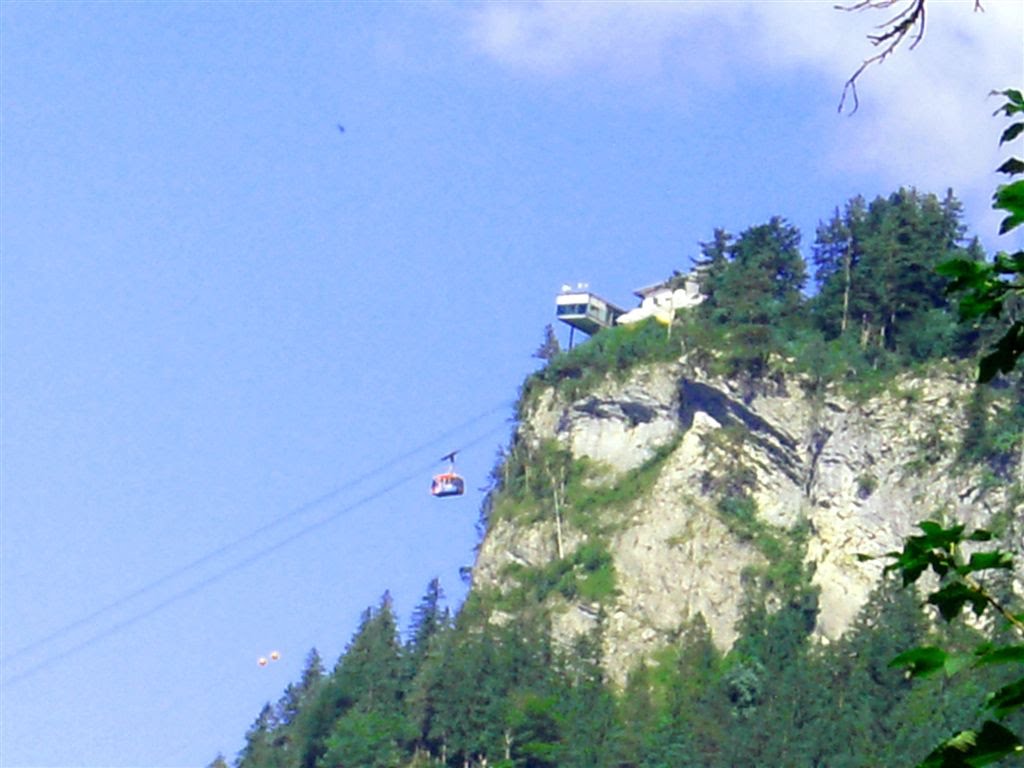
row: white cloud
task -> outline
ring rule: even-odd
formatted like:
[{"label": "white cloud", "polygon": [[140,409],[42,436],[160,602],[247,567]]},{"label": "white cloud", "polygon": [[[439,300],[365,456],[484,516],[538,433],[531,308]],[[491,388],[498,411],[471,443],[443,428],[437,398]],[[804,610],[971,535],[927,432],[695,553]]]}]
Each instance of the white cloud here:
[{"label": "white cloud", "polygon": [[835,127],[833,160],[840,171],[865,167],[892,183],[913,183],[930,190],[952,185],[966,205],[981,232],[996,232],[998,215],[990,209],[991,192],[999,180],[994,170],[1008,150],[998,148],[998,138],[1006,122],[991,116],[1001,99],[988,97],[990,90],[1024,85],[1024,3],[989,1],[984,14],[971,12],[969,3],[931,3],[926,37],[914,51],[903,50],[866,72],[860,86],[862,102],[870,108]]},{"label": "white cloud", "polygon": [[573,2],[490,4],[476,8],[470,13],[471,37],[477,48],[503,65],[542,76],[556,78],[597,71],[620,78],[647,77],[655,73],[668,74],[672,66],[683,66],[683,75],[695,84],[706,76],[705,64],[711,59],[715,69],[729,69],[735,62],[748,60],[753,52],[776,67],[828,56],[834,52],[834,36],[850,30],[851,25],[842,23],[828,2],[737,2],[693,0],[686,2]]},{"label": "white cloud", "polygon": [[[769,87],[772,79],[784,84],[811,74],[834,85],[837,104],[842,85],[865,58],[876,52],[865,35],[886,22],[902,5],[886,10],[848,13],[836,10],[834,2],[799,0],[717,2],[662,3],[524,3],[476,5],[467,17],[475,48],[500,65],[551,82],[584,78],[633,88],[642,83],[651,93],[692,94],[718,88],[724,82],[739,87]],[[816,123],[828,149],[821,161],[836,174],[871,174],[887,185],[910,184],[935,191],[951,185],[966,203],[976,225],[994,230],[997,215],[988,211],[992,188],[998,180],[992,170],[1006,152],[996,147],[1002,123],[990,116],[999,100],[985,98],[991,89],[1024,86],[1024,4],[1018,0],[984,0],[985,12],[973,12],[973,0],[930,0],[925,39],[911,52],[908,41],[883,63],[868,68],[859,80],[860,111],[852,118],[823,115]]]},{"label": "white cloud", "polygon": [[688,18],[693,16],[691,4],[535,3],[534,4],[486,5],[473,13],[473,39],[480,49],[505,65],[548,76],[564,76],[583,70],[603,70],[607,73],[622,72],[633,75],[649,75],[660,66],[660,60],[674,39],[686,35]]}]

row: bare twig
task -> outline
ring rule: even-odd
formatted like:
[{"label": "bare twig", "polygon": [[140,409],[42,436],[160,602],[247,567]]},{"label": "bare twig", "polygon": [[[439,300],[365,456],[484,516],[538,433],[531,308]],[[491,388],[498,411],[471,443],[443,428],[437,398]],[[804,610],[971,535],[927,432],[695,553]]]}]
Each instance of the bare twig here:
[{"label": "bare twig", "polygon": [[[923,38],[925,27],[925,0],[909,0],[907,7],[879,27],[886,30],[876,35],[869,35],[868,40],[876,47],[883,46],[879,53],[864,60],[855,72],[845,83],[838,109],[839,113],[843,111],[848,93],[852,95],[853,107],[851,114],[857,111],[859,104],[856,88],[856,80],[871,64],[880,63],[890,56],[909,33],[916,28],[916,33],[909,47],[913,49]],[[850,6],[837,6],[839,10],[854,11],[888,8],[896,4],[899,0],[861,0]]]},{"label": "bare twig", "polygon": [[[852,97],[853,107],[849,114],[855,113],[859,106],[856,84],[859,77],[869,66],[882,62],[897,49],[909,34],[914,33],[908,49],[913,50],[924,38],[926,17],[926,0],[859,0],[851,5],[837,5],[836,9],[850,12],[891,8],[901,2],[906,2],[906,7],[877,28],[884,31],[867,36],[872,45],[881,49],[878,53],[864,60],[844,85],[838,111],[843,112],[848,94]],[[984,11],[981,0],[974,0],[974,11]]]}]

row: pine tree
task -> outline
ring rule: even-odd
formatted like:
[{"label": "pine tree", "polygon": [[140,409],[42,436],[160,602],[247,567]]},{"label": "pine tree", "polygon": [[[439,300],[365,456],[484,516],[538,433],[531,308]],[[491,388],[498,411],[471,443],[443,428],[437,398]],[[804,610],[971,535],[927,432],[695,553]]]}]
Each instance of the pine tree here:
[{"label": "pine tree", "polygon": [[[937,264],[961,253],[960,241],[963,235],[959,205],[951,193],[941,202],[933,195],[921,195],[912,189],[901,189],[886,198],[876,198],[869,206],[863,221],[851,228],[862,256],[856,266],[855,286],[851,301],[851,318],[859,321],[860,344],[903,353],[918,358],[947,352],[949,344],[942,339],[942,334],[951,334],[954,320],[944,293],[946,280],[934,272]],[[922,340],[927,340],[927,348],[922,347]]]},{"label": "pine tree", "polygon": [[544,333],[544,340],[532,356],[546,362],[551,360],[561,352],[560,344],[551,324],[550,323],[545,326]]},{"label": "pine tree", "polygon": [[404,681],[406,711],[415,743],[415,750],[439,754],[442,748],[442,742],[430,737],[437,714],[437,698],[441,684],[442,663],[449,646],[452,630],[450,612],[441,606],[443,592],[438,579],[434,577],[428,585],[426,593],[414,612],[408,632],[408,639],[404,651],[405,664]]},{"label": "pine tree", "polygon": [[316,648],[314,646],[307,655],[304,669],[299,686],[304,693],[313,690],[321,681],[324,678],[325,670],[322,660]]},{"label": "pine tree", "polygon": [[810,304],[815,324],[827,339],[852,336],[876,367],[894,353],[898,358],[921,360],[953,354],[971,354],[977,348],[978,336],[958,328],[945,293],[946,279],[935,272],[936,265],[954,257],[983,261],[984,255],[976,241],[965,246],[962,207],[950,189],[943,198],[904,188],[886,197],[877,197],[868,205],[858,196],[848,202],[841,216],[837,208],[829,222],[819,224],[813,252],[818,292]]},{"label": "pine tree", "polygon": [[880,751],[893,737],[898,725],[892,713],[910,690],[910,684],[900,671],[891,667],[890,662],[903,649],[914,646],[924,638],[927,624],[912,591],[902,589],[894,577],[879,584],[846,634],[822,658],[828,678],[822,688],[828,695],[828,706],[823,707],[818,727],[821,735],[817,750],[825,756],[827,764],[886,764],[880,760]]},{"label": "pine tree", "polygon": [[404,719],[396,714],[387,714],[375,711],[365,711],[357,708],[349,711],[336,721],[326,742],[326,749],[318,764],[324,768],[394,768],[401,764],[403,756],[402,742],[406,736]]},{"label": "pine tree", "polygon": [[701,291],[705,298],[700,310],[702,314],[708,314],[717,304],[717,298],[722,276],[728,265],[730,247],[734,237],[721,228],[714,228],[712,240],[700,243],[701,253],[700,257],[695,260],[694,272],[700,286]]},{"label": "pine tree", "polygon": [[451,622],[448,610],[441,605],[444,595],[440,585],[439,579],[435,577],[429,583],[422,599],[414,611],[407,634],[408,640],[405,646],[404,653],[407,665],[406,677],[411,680],[418,672],[428,652],[433,638]]},{"label": "pine tree", "polygon": [[617,723],[613,738],[615,749],[616,764],[624,766],[639,766],[659,717],[653,694],[652,670],[642,658],[640,663],[629,672],[622,692],[617,701]]},{"label": "pine tree", "polygon": [[846,332],[850,319],[850,304],[854,271],[860,257],[852,230],[863,218],[866,206],[862,197],[858,196],[849,201],[842,216],[837,207],[828,223],[819,223],[813,248],[813,262],[816,268],[814,276],[818,291],[811,305],[817,324],[828,338],[835,338]]},{"label": "pine tree", "polygon": [[563,671],[556,684],[564,691],[559,697],[561,756],[559,765],[568,768],[596,768],[613,765],[615,751],[611,739],[616,729],[616,707],[614,698],[605,682],[603,668],[603,634],[600,623],[591,633],[578,636],[561,664]]},{"label": "pine tree", "polygon": [[[315,681],[294,720],[292,731],[295,746],[290,759],[294,768],[315,768],[328,750],[339,721],[350,711],[371,712],[397,723],[402,712],[402,660],[396,622],[389,593],[385,593],[377,609],[368,608],[362,615],[359,626],[331,673],[321,678],[322,668],[318,654],[312,651],[304,678]],[[403,729],[402,738],[407,735]]]},{"label": "pine tree", "polygon": [[437,711],[430,725],[428,736],[432,741],[441,745],[442,754],[453,757],[459,756],[468,761],[486,753],[499,754],[502,746],[502,723],[497,711],[504,694],[504,681],[499,679],[496,660],[497,650],[492,631],[485,627],[479,631],[460,633],[459,642],[447,647],[440,671],[436,693]]},{"label": "pine tree", "polygon": [[405,701],[407,716],[413,736],[415,750],[439,756],[447,751],[447,725],[442,723],[443,699],[448,682],[444,676],[452,654],[453,630],[448,625],[432,637],[419,661],[415,676],[407,683]]},{"label": "pine tree", "polygon": [[245,735],[245,745],[239,755],[237,761],[238,768],[280,768],[284,765],[282,756],[272,743],[279,723],[274,709],[268,701],[261,710],[257,718]]},{"label": "pine tree", "polygon": [[[713,263],[706,281],[712,292],[705,313],[713,322],[730,328],[729,358],[733,374],[744,373],[755,378],[765,372],[769,356],[782,338],[791,331],[797,323],[803,300],[801,290],[806,280],[806,267],[799,250],[800,232],[780,217],[774,217],[766,224],[748,228],[728,248],[728,262],[723,264],[717,250],[713,255]],[[716,241],[715,249],[722,244]]]},{"label": "pine tree", "polygon": [[335,671],[336,683],[354,705],[364,711],[375,711],[390,714],[399,711],[402,694],[402,654],[391,596],[386,591],[376,611],[369,609],[363,614],[360,625],[352,641],[339,661]]}]

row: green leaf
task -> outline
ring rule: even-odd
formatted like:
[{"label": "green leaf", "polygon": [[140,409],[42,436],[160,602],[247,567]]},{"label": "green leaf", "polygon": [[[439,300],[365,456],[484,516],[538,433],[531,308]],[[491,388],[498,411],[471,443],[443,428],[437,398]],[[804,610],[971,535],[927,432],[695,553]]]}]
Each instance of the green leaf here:
[{"label": "green leaf", "polygon": [[929,537],[943,537],[945,530],[938,522],[932,521],[923,521],[918,523],[918,527]]},{"label": "green leaf", "polygon": [[918,524],[928,535],[927,543],[933,546],[940,546],[945,549],[949,549],[948,545],[960,542],[965,526],[961,524],[954,525],[949,528],[944,528],[938,523],[931,521],[926,521]]},{"label": "green leaf", "polygon": [[983,613],[988,603],[987,597],[979,590],[959,581],[952,581],[928,596],[928,602],[936,606],[945,620],[950,621],[958,616],[966,604],[970,604],[974,613],[979,616]]},{"label": "green leaf", "polygon": [[898,655],[889,663],[889,667],[900,668],[906,668],[911,677],[924,677],[945,669],[949,654],[940,648],[933,646],[924,646],[911,649]]},{"label": "green leaf", "polygon": [[1024,751],[1024,747],[1017,735],[999,723],[990,720],[984,723],[973,748],[968,755],[967,764],[972,768],[976,768],[998,762],[1008,755],[1018,752]]},{"label": "green leaf", "polygon": [[1009,183],[997,186],[994,198],[996,203],[995,207],[1004,208],[1007,210],[1020,211],[1024,203],[1024,180],[1019,180]]},{"label": "green leaf", "polygon": [[1002,235],[1007,233],[1021,224],[1024,223],[1024,214],[1013,214],[1003,219],[1003,220],[1000,224],[999,234]]},{"label": "green leaf", "polygon": [[969,541],[984,542],[992,540],[994,536],[991,532],[985,529],[976,529],[965,539]]},{"label": "green leaf", "polygon": [[1007,97],[1007,102],[999,107],[992,115],[997,115],[1003,113],[1008,117],[1018,112],[1024,112],[1024,99],[1022,99],[1020,91],[1013,89],[1008,89],[1001,91],[993,91],[988,95],[1001,95]]},{"label": "green leaf", "polygon": [[928,560],[925,558],[915,560],[909,560],[903,559],[899,562],[891,564],[885,567],[885,572],[898,571],[901,575],[903,587],[905,587],[915,582],[928,567]]},{"label": "green leaf", "polygon": [[906,586],[916,581],[924,571],[928,568],[930,551],[921,544],[920,537],[910,537],[906,542],[903,552],[888,553],[886,556],[896,560],[885,567],[885,572],[897,571],[901,574],[903,585]]},{"label": "green leaf", "polygon": [[976,651],[976,666],[985,666],[993,664],[1012,663],[1024,664],[1024,645],[1012,645],[1010,646],[1000,646],[993,648],[986,648]]},{"label": "green leaf", "polygon": [[1005,234],[1024,221],[1024,180],[1014,182],[998,187],[994,195],[993,208],[1009,211],[1011,215],[1006,217],[1000,225],[999,234]]},{"label": "green leaf", "polygon": [[995,272],[1002,275],[1024,275],[1024,251],[1019,251],[1013,254],[1002,252],[996,254],[992,267]]},{"label": "green leaf", "polygon": [[943,671],[947,677],[951,677],[955,675],[963,669],[971,665],[973,658],[972,654],[964,653],[948,654],[944,664]]},{"label": "green leaf", "polygon": [[973,553],[970,558],[969,562],[956,568],[957,573],[961,575],[984,570],[997,569],[1013,569],[1013,556],[1009,553],[998,550],[990,552]]},{"label": "green leaf", "polygon": [[1002,313],[1003,301],[1001,296],[994,296],[987,292],[982,292],[975,288],[976,293],[966,295],[961,299],[958,307],[960,316],[963,320],[972,320],[984,316],[997,317]]},{"label": "green leaf", "polygon": [[985,707],[992,710],[998,719],[1024,706],[1024,678],[1021,678],[990,694],[987,698]]},{"label": "green leaf", "polygon": [[952,553],[956,545],[963,540],[964,525],[955,525],[947,529],[935,521],[924,521],[917,524],[925,535],[907,537],[902,552],[889,554],[896,561],[884,567],[886,572],[898,571],[901,575],[904,586],[914,583],[928,567],[942,577],[956,566]]},{"label": "green leaf", "polygon": [[988,382],[999,372],[1008,373],[1014,369],[1017,360],[1024,354],[1024,320],[1016,320],[996,343],[993,349],[980,359],[978,381],[982,383]]},{"label": "green leaf", "polygon": [[1004,162],[996,171],[999,172],[1010,175],[1014,175],[1024,173],[1024,162],[1017,158],[1011,157]]},{"label": "green leaf", "polygon": [[1011,141],[1024,132],[1024,123],[1013,123],[1004,132],[1000,140],[1000,144],[1006,143]]},{"label": "green leaf", "polygon": [[984,270],[986,266],[984,263],[960,258],[956,258],[947,260],[938,264],[935,268],[936,273],[943,276],[953,278],[961,277],[968,278]]},{"label": "green leaf", "polygon": [[1004,362],[1002,356],[997,352],[993,352],[983,356],[979,361],[978,383],[989,383],[1004,366]]},{"label": "green leaf", "polygon": [[1024,748],[1016,734],[995,721],[985,721],[980,732],[972,730],[963,731],[949,739],[932,752],[917,768],[977,768],[997,762],[1011,754],[1021,752]]}]

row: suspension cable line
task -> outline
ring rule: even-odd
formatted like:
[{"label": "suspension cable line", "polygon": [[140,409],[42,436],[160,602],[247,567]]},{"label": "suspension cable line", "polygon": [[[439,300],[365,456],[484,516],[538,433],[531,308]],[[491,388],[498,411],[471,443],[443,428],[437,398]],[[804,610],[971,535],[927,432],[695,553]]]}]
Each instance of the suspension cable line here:
[{"label": "suspension cable line", "polygon": [[[216,559],[292,519],[305,514],[331,501],[341,493],[452,436],[508,406],[503,402],[424,443],[327,492],[292,509],[264,525],[205,554],[57,629],[37,640],[11,652],[1,659],[5,663],[38,650],[108,613],[151,592],[170,581]],[[339,517],[391,492],[423,474],[433,463],[345,506],[196,583],[173,594],[164,600],[113,625],[60,652],[47,657],[26,669],[2,681],[2,685],[7,686],[32,676],[55,663],[97,643],[200,591],[233,573],[254,563],[335,520]],[[505,427],[503,423],[464,445],[460,450],[465,450],[480,443]]]}]

